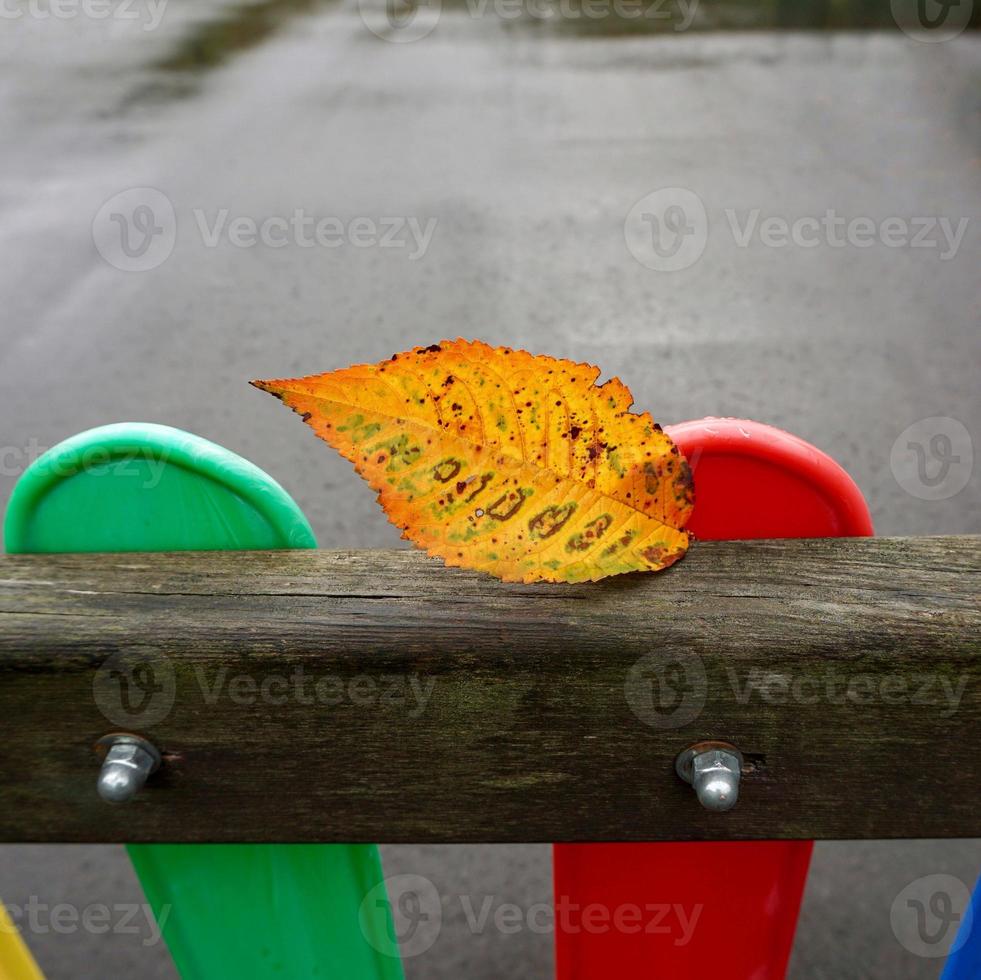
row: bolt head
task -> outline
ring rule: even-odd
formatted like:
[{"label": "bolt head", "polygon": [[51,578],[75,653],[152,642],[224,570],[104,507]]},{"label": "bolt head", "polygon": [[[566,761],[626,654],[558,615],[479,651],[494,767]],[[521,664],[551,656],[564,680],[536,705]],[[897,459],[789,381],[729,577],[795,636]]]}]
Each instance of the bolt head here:
[{"label": "bolt head", "polygon": [[113,764],[107,764],[100,773],[97,785],[99,796],[104,800],[111,803],[121,803],[126,802],[133,798],[142,785],[144,780],[138,777],[137,771],[127,765]]},{"label": "bolt head", "polygon": [[740,775],[740,760],[732,754],[723,750],[712,750],[695,755],[692,765],[692,783],[700,803],[707,809],[718,812],[723,812],[732,808],[737,801]]},{"label": "bolt head", "polygon": [[121,803],[130,801],[143,786],[147,778],[160,764],[160,754],[149,742],[136,736],[120,735],[103,737],[97,745],[97,751],[101,748],[104,752],[103,762],[97,783],[97,792],[102,799],[111,803]]}]

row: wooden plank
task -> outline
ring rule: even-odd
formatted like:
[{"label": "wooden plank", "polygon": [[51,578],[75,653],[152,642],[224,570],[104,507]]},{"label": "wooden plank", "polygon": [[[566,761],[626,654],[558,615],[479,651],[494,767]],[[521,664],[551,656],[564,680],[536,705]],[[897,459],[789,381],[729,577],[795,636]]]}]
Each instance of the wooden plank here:
[{"label": "wooden plank", "polygon": [[[508,585],[479,574],[449,569],[415,552],[301,552],[12,556],[0,559],[0,714],[5,719],[0,768],[0,839],[11,841],[527,841],[980,836],[981,642],[978,579],[981,537],[700,542],[683,562],[663,574],[620,577],[587,586]],[[725,815],[705,812],[671,768],[679,750],[706,737],[731,740],[748,759],[740,803]],[[161,747],[166,763],[133,803],[112,808],[96,797],[94,740],[114,729],[139,732]]]}]

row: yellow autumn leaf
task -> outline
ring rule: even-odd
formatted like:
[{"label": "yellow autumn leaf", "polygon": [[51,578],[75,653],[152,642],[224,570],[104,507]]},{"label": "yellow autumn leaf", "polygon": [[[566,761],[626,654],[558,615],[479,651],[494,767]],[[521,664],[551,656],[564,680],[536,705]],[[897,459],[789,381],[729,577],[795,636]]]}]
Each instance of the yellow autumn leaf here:
[{"label": "yellow autumn leaf", "polygon": [[674,444],[648,414],[631,413],[632,395],[617,377],[597,387],[597,367],[461,339],[397,354],[388,361],[301,378],[252,382],[298,412],[313,431],[348,459],[375,490],[388,517],[409,540],[450,565],[480,569],[507,581],[594,581],[613,574],[665,568],[683,556],[690,540],[684,527],[694,502],[690,468]]}]

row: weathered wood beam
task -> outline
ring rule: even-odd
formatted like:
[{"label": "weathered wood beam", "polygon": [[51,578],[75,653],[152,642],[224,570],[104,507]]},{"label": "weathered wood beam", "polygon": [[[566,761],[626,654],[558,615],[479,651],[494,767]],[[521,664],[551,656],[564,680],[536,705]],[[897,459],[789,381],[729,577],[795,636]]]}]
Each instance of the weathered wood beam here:
[{"label": "weathered wood beam", "polygon": [[[621,577],[586,586],[506,585],[483,575],[450,569],[415,552],[295,552],[10,556],[0,559],[0,839],[8,841],[552,841],[773,838],[981,837],[981,604],[978,590],[981,537],[698,543],[684,561],[662,574]],[[733,742],[747,758],[740,801],[728,814],[706,812],[672,770],[677,752],[706,737]],[[164,752],[164,765],[132,803],[113,807],[95,796],[97,738],[120,729],[146,736]]]}]

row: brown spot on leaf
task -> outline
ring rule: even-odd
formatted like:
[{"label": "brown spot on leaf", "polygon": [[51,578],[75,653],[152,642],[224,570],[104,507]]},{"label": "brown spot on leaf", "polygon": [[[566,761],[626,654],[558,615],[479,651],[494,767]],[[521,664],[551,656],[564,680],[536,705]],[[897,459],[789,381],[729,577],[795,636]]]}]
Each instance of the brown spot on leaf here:
[{"label": "brown spot on leaf", "polygon": [[558,532],[568,521],[577,508],[577,504],[573,501],[560,505],[553,505],[546,508],[541,512],[530,519],[528,523],[528,527],[532,537],[542,539],[547,538]]},{"label": "brown spot on leaf", "polygon": [[[525,500],[525,496],[519,493],[512,492],[503,495],[487,507],[487,515],[495,519],[503,522],[514,516],[521,508]],[[507,509],[501,510],[503,505],[507,505]]]},{"label": "brown spot on leaf", "polygon": [[632,530],[627,530],[621,537],[606,548],[602,553],[604,557],[609,557],[615,554],[623,548],[627,547],[636,535],[636,531]]},{"label": "brown spot on leaf", "polygon": [[492,478],[492,474],[482,474],[478,486],[465,498],[466,502],[472,501],[486,486]]},{"label": "brown spot on leaf", "polygon": [[569,538],[566,544],[566,550],[570,552],[582,552],[591,548],[610,526],[613,521],[612,515],[606,513],[596,518],[587,524],[582,532]]},{"label": "brown spot on leaf", "polygon": [[694,483],[693,474],[691,468],[686,460],[682,460],[676,479],[676,484],[681,490],[681,494],[686,504],[691,505],[694,501]]},{"label": "brown spot on leaf", "polygon": [[433,469],[433,476],[438,482],[446,483],[457,476],[461,469],[461,465],[460,461],[453,458],[449,458],[435,465]]},{"label": "brown spot on leaf", "polygon": [[644,463],[643,467],[643,471],[645,479],[645,489],[648,494],[655,496],[659,493],[661,480],[658,468],[650,461]]}]

